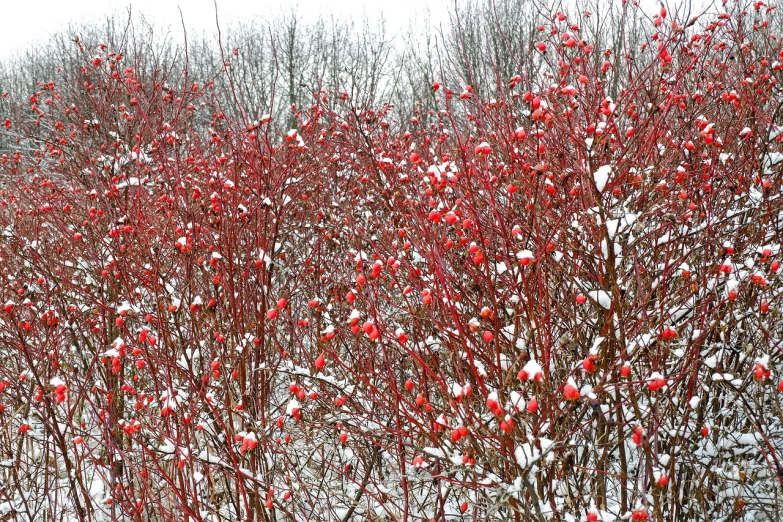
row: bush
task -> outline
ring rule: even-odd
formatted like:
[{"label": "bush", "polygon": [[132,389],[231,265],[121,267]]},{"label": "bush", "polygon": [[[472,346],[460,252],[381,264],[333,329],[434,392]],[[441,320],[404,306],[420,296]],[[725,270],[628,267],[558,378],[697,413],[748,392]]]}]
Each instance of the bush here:
[{"label": "bush", "polygon": [[484,99],[470,85],[436,82],[434,109],[397,121],[390,103],[364,108],[340,90],[314,90],[311,105],[292,109],[290,131],[268,118],[248,121],[232,92],[229,67],[217,85],[162,66],[151,75],[133,66],[143,58],[97,47],[25,100],[5,99],[4,134],[15,150],[1,157],[2,296],[0,367],[0,512],[24,520],[708,520],[776,520],[783,486],[781,406],[780,247],[780,45],[764,22],[772,14],[758,5],[686,21],[661,11],[642,35],[638,58],[620,60],[580,39],[579,19],[556,13],[542,26],[536,51],[542,73],[501,79],[494,99]]}]

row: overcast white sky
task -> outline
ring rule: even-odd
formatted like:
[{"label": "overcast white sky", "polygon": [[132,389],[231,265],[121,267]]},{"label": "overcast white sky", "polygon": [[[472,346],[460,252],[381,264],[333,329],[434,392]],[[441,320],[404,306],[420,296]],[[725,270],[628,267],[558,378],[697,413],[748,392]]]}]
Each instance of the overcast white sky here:
[{"label": "overcast white sky", "polygon": [[[3,24],[0,28],[0,59],[6,58],[17,51],[25,49],[72,22],[98,20],[113,12],[125,13],[129,4],[135,13],[143,13],[159,25],[170,25],[177,31],[180,27],[180,16],[177,8],[181,8],[189,30],[213,32],[215,25],[214,0],[0,0]],[[434,21],[447,19],[447,10],[454,0],[393,0],[389,1],[345,0],[324,1],[315,0],[217,0],[222,28],[231,22],[260,15],[271,17],[294,8],[305,18],[332,12],[340,18],[351,16],[358,21],[366,15],[371,20],[384,13],[390,35],[406,27],[413,13],[421,20],[428,8]]]}]

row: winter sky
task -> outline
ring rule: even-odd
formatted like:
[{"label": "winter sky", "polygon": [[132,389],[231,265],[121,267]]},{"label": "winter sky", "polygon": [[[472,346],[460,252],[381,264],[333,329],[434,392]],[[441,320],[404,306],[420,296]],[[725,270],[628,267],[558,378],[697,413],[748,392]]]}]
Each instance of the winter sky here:
[{"label": "winter sky", "polygon": [[[0,0],[0,6],[4,23],[0,35],[0,59],[6,58],[17,52],[28,49],[58,30],[66,28],[70,22],[77,24],[86,21],[99,21],[107,15],[113,13],[125,14],[130,4],[134,12],[143,14],[158,25],[171,26],[173,31],[181,31],[180,8],[189,31],[215,33],[215,11],[214,0],[36,0],[32,9],[30,3],[20,0]],[[343,0],[326,1],[318,0],[216,0],[221,27],[225,27],[232,22],[246,20],[258,16],[269,18],[295,10],[306,20],[321,14],[327,16],[332,13],[338,18],[350,17],[359,22],[366,16],[369,21],[377,21],[382,13],[385,18],[388,34],[393,35],[408,27],[412,17],[422,22],[428,11],[431,20],[436,22],[448,19],[448,6],[453,5],[453,0],[395,0],[391,1]]]}]

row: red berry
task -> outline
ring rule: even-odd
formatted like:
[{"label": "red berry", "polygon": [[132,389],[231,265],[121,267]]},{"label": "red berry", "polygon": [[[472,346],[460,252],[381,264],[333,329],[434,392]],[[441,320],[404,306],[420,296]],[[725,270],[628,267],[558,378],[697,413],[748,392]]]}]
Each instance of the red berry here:
[{"label": "red berry", "polygon": [[574,386],[570,384],[566,384],[564,388],[564,396],[569,400],[578,400],[580,397],[580,391]]},{"label": "red berry", "polygon": [[597,367],[595,363],[595,359],[594,355],[589,357],[585,358],[582,362],[583,369],[589,373],[592,373],[596,371]]},{"label": "red berry", "polygon": [[670,327],[666,327],[661,334],[661,338],[665,340],[671,340],[676,338],[677,336],[677,331]]}]

